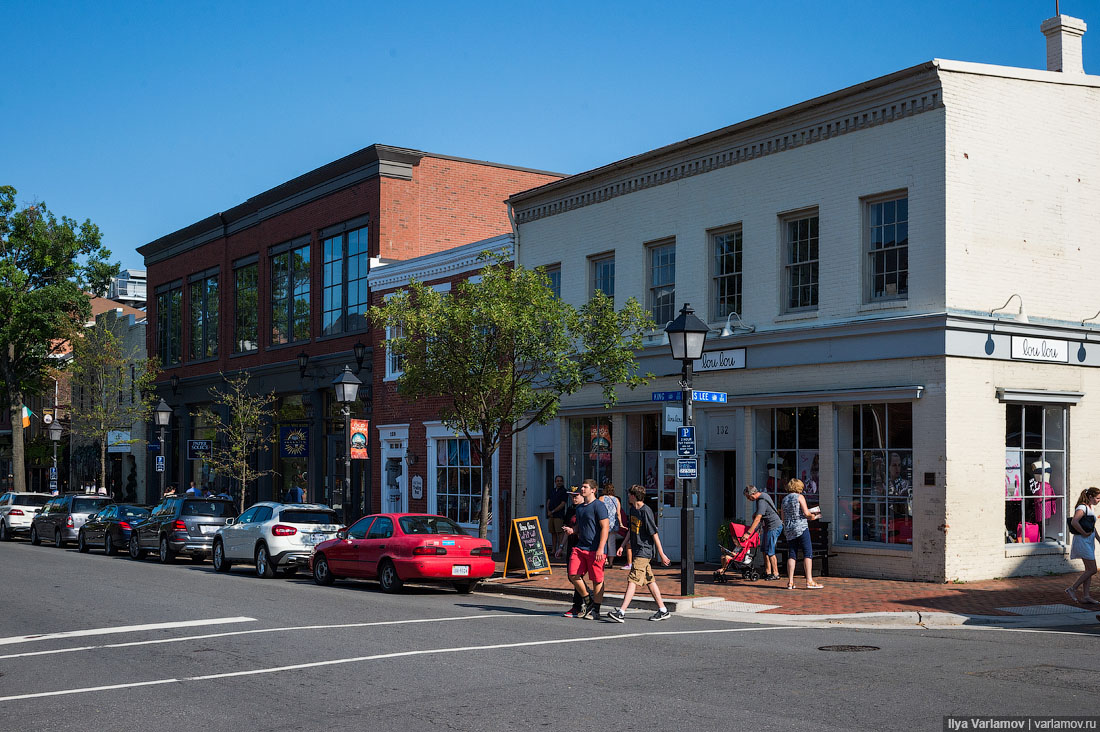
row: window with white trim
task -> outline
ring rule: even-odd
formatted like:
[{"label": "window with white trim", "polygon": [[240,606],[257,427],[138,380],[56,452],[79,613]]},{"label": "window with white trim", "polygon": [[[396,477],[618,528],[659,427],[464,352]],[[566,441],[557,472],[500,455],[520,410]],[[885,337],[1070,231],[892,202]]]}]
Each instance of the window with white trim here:
[{"label": "window with white trim", "polygon": [[869,276],[869,300],[905,299],[908,294],[908,204],[907,195],[883,200],[869,200],[865,203],[867,212],[866,235]]},{"label": "window with white trim", "polygon": [[594,295],[598,290],[614,300],[615,292],[615,258],[614,253],[607,253],[590,258],[591,276],[591,289],[590,294]]},{"label": "window with white trim", "polygon": [[484,472],[479,442],[460,438],[436,439],[436,512],[461,524],[470,525],[479,523],[483,494]]},{"label": "window with white trim", "polygon": [[819,220],[816,212],[811,215],[802,215],[783,220],[784,241],[785,300],[784,306],[785,311],[815,310],[818,306],[819,258],[818,230]]},{"label": "window with white trim", "polygon": [[648,277],[647,308],[659,328],[675,318],[675,240],[647,246]]},{"label": "window with white trim", "polygon": [[1061,404],[1030,404],[1008,403],[1006,409],[1005,544],[1040,543],[1067,543],[1067,508],[1072,511],[1075,507],[1066,505],[1067,441],[1067,408]]},{"label": "window with white trim", "polygon": [[[404,372],[404,358],[395,353],[391,350],[387,349],[385,362],[386,366],[385,379],[390,380],[396,379]],[[401,337],[405,331],[400,326],[386,327],[386,339],[388,340]]]},{"label": "window with white trim", "polygon": [[712,276],[714,304],[713,311],[715,319],[728,317],[730,313],[742,314],[742,231],[739,227],[711,233],[711,243],[713,262]]}]

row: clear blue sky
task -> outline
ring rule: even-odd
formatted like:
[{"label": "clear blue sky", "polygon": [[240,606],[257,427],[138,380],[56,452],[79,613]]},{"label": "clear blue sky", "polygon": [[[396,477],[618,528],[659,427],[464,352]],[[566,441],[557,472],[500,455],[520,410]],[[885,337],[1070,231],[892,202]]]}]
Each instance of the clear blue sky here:
[{"label": "clear blue sky", "polygon": [[[0,183],[16,186],[21,202],[45,201],[55,212],[97,223],[122,266],[143,267],[135,248],[318,166],[376,142],[573,174],[938,57],[1043,69],[1046,47],[1038,25],[1054,14],[1055,0],[896,0],[669,2],[294,2],[65,2],[0,0],[0,132]],[[1100,0],[1061,0],[1061,13],[1085,19],[1085,70],[1100,75]]]}]

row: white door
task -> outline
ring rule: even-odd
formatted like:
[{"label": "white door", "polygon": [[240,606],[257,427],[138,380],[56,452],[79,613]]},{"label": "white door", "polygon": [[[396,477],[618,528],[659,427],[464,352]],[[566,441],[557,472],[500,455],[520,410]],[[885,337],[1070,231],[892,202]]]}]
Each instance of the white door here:
[{"label": "white door", "polygon": [[388,440],[383,443],[382,458],[382,469],[381,512],[407,513],[407,466],[405,458],[408,443],[404,440]]},{"label": "white door", "polygon": [[681,554],[681,542],[680,507],[682,503],[678,481],[676,479],[676,465],[677,457],[675,451],[661,451],[658,456],[657,502],[658,506],[658,530],[664,551],[672,561],[679,561]]}]

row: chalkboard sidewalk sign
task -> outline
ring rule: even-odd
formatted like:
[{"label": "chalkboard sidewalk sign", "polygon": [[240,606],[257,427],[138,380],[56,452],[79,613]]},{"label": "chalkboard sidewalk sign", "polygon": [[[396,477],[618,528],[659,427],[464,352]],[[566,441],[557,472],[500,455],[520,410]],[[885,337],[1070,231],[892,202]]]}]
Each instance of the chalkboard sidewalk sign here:
[{"label": "chalkboard sidewalk sign", "polygon": [[552,574],[548,554],[546,550],[538,517],[512,519],[506,553],[503,577],[506,577],[509,569],[522,569],[528,578],[533,574],[545,572]]}]

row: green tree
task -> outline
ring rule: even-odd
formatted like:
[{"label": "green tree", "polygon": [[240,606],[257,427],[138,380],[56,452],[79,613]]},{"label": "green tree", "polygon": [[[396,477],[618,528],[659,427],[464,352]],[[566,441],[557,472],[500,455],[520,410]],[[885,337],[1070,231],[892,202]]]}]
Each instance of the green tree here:
[{"label": "green tree", "polygon": [[[481,281],[463,281],[444,294],[416,282],[369,311],[375,326],[390,328],[385,344],[388,354],[403,360],[403,372],[397,382],[400,395],[411,400],[427,397],[447,398],[439,416],[445,425],[480,447],[483,465],[488,465],[504,439],[535,424],[546,424],[555,416],[562,397],[576,392],[589,383],[599,385],[607,408],[617,401],[617,387],[637,388],[653,376],[639,374],[634,353],[641,348],[642,334],[653,327],[650,317],[633,298],[616,312],[613,300],[599,292],[578,310],[554,295],[544,271],[512,267],[505,259],[484,252]],[[487,479],[482,487],[479,534],[485,538],[489,521],[491,484]]]},{"label": "green tree", "polygon": [[25,398],[43,393],[55,356],[67,349],[67,340],[89,320],[91,311],[88,293],[103,292],[118,269],[117,263],[109,263],[110,252],[102,245],[100,231],[90,220],[80,224],[66,217],[57,218],[42,202],[17,210],[15,188],[0,185],[0,399],[11,415],[12,429],[14,490],[25,491],[24,444],[21,415]]},{"label": "green tree", "polygon": [[[143,357],[144,345],[126,345],[124,335],[126,321],[111,311],[98,316],[94,324],[72,338],[72,358],[69,367],[73,395],[71,407],[72,434],[82,439],[98,443],[98,465],[99,487],[107,490],[107,454],[110,433],[117,431],[131,432],[135,423],[144,423],[150,415],[155,401],[153,387],[159,368],[157,360]],[[130,443],[140,442],[136,437]]]},{"label": "green tree", "polygon": [[236,496],[240,512],[245,509],[249,484],[273,471],[257,469],[256,455],[271,449],[274,439],[270,432],[270,423],[276,414],[272,406],[277,398],[274,393],[253,394],[249,388],[249,374],[243,371],[229,376],[222,374],[224,385],[212,387],[209,391],[212,401],[211,405],[192,414],[196,417],[201,417],[214,434],[212,452],[207,460],[217,474],[228,476],[237,483]]}]

